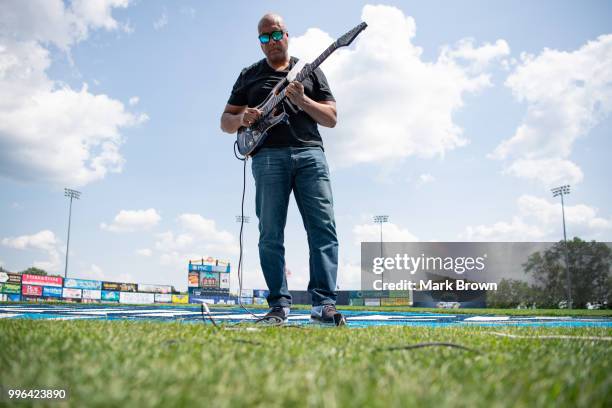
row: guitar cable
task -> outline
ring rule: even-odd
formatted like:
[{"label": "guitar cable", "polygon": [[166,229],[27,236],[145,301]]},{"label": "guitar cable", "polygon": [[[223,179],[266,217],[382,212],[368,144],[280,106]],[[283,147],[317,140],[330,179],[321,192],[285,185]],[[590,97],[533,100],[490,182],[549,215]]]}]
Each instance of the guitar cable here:
[{"label": "guitar cable", "polygon": [[[243,304],[242,299],[243,275],[242,265],[243,257],[243,241],[244,219],[244,206],[246,187],[246,165],[248,160],[248,156],[240,157],[237,152],[237,141],[235,141],[233,146],[235,157],[243,162],[243,183],[241,203],[241,218],[239,238],[239,259],[237,272],[239,285],[238,302],[239,306],[246,312],[255,318],[255,324],[264,321],[268,321],[270,325],[280,325],[283,323],[281,319],[260,317],[250,310]],[[219,328],[219,326],[214,319],[208,306],[202,301],[201,308],[202,317],[205,313],[215,328]],[[271,319],[275,322],[270,322]]]},{"label": "guitar cable", "polygon": [[244,219],[244,206],[246,187],[246,167],[248,159],[246,155],[241,158],[237,153],[237,148],[238,142],[234,141],[234,153],[237,159],[241,160],[243,163],[243,181],[241,203],[241,211],[239,239],[239,259],[237,272],[239,288],[238,301],[240,307],[249,314],[259,320],[261,316],[258,316],[250,310],[246,308],[242,301],[243,273],[242,267],[243,255],[243,241]]}]

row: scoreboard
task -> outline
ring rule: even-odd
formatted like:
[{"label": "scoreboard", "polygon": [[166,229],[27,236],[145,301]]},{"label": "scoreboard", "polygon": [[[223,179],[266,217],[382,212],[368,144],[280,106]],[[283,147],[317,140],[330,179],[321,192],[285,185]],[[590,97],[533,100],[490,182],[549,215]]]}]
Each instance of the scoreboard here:
[{"label": "scoreboard", "polygon": [[188,279],[189,303],[199,303],[202,301],[206,301],[210,303],[225,303],[229,300],[230,276],[231,266],[229,262],[210,257],[197,260],[190,260],[188,267]]}]

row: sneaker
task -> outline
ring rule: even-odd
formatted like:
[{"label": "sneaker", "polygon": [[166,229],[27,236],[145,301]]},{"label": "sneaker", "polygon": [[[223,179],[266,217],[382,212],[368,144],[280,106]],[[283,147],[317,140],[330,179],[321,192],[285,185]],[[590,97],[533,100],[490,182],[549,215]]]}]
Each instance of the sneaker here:
[{"label": "sneaker", "polygon": [[283,324],[287,322],[287,318],[290,312],[290,307],[274,306],[264,316],[260,318],[255,321],[257,323],[263,323],[275,325],[279,325]]},{"label": "sneaker", "polygon": [[342,326],[346,324],[346,320],[342,314],[336,310],[335,305],[331,304],[327,304],[325,305],[317,306],[313,306],[311,310],[311,322],[327,324],[333,324],[337,326]]}]

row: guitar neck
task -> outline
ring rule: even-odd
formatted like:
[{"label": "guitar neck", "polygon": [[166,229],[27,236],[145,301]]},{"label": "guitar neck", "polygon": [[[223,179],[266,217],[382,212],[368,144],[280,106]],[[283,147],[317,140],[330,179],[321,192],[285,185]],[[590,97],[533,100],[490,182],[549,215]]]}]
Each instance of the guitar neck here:
[{"label": "guitar neck", "polygon": [[[333,43],[311,63],[305,65],[302,69],[296,76],[295,81],[301,82],[305,79],[339,47],[335,44],[337,43]],[[266,115],[270,113],[277,105],[283,101],[286,96],[285,93],[286,88],[283,88],[278,94],[269,99],[262,109],[262,115]]]}]

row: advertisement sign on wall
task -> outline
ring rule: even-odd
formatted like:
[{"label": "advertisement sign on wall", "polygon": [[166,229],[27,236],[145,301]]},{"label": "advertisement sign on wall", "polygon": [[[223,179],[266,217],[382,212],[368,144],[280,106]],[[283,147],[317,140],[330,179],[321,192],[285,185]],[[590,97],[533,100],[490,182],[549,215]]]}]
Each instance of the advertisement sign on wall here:
[{"label": "advertisement sign on wall", "polygon": [[22,294],[26,296],[42,296],[43,288],[42,286],[25,284],[23,285],[22,286]]},{"label": "advertisement sign on wall", "polygon": [[220,296],[225,297],[229,296],[229,289],[213,288],[188,288],[189,294],[193,296]]},{"label": "advertisement sign on wall", "polygon": [[380,299],[380,302],[381,306],[406,306],[411,305],[411,303],[409,298],[388,298],[384,299]]},{"label": "advertisement sign on wall", "polygon": [[128,283],[108,282],[102,282],[102,290],[111,291],[133,292],[137,292],[137,285],[134,283]]},{"label": "advertisement sign on wall", "polygon": [[172,303],[183,304],[187,304],[189,301],[189,296],[187,295],[172,295]]},{"label": "advertisement sign on wall", "polygon": [[68,288],[87,289],[100,290],[102,287],[102,281],[92,280],[76,279],[72,278],[68,278],[64,280],[64,287]]},{"label": "advertisement sign on wall", "polygon": [[123,292],[137,292],[137,284],[133,283],[120,283],[120,291]]},{"label": "advertisement sign on wall", "polygon": [[21,274],[6,272],[0,272],[0,283],[19,284],[21,284]]},{"label": "advertisement sign on wall", "polygon": [[82,297],[82,293],[81,289],[71,288],[63,288],[62,298],[73,299],[81,299]]},{"label": "advertisement sign on wall", "polygon": [[172,299],[172,295],[171,294],[163,293],[155,293],[154,296],[154,301],[157,303],[171,303]]},{"label": "advertisement sign on wall", "polygon": [[0,286],[0,293],[13,294],[20,294],[21,292],[21,286],[20,284],[10,283],[1,283]]},{"label": "advertisement sign on wall", "polygon": [[253,289],[242,289],[240,293],[240,296],[243,297],[253,297]]},{"label": "advertisement sign on wall", "polygon": [[154,303],[154,293],[126,292],[120,292],[119,301],[120,303],[143,304],[150,304]]},{"label": "advertisement sign on wall", "polygon": [[101,293],[101,300],[108,301],[119,301],[119,293],[121,292],[115,291],[110,291],[102,290]]},{"label": "advertisement sign on wall", "polygon": [[42,286],[34,285],[22,285],[21,288],[21,294],[25,296],[42,296]]},{"label": "advertisement sign on wall", "polygon": [[119,291],[120,289],[120,283],[114,282],[107,282],[103,281],[102,284],[102,288],[100,288],[104,291]]},{"label": "advertisement sign on wall", "polygon": [[253,290],[253,295],[254,297],[265,298],[269,295],[269,290],[260,289],[257,289]]},{"label": "advertisement sign on wall", "polygon": [[164,285],[142,284],[138,284],[138,292],[145,292],[156,293],[167,294],[171,292],[171,286]]},{"label": "advertisement sign on wall", "polygon": [[198,287],[199,285],[199,272],[189,272],[188,277],[188,287]]},{"label": "advertisement sign on wall", "polygon": [[34,285],[47,286],[53,286],[62,287],[62,283],[63,279],[62,277],[48,276],[35,275],[27,274],[22,274],[22,284]]},{"label": "advertisement sign on wall", "polygon": [[364,301],[364,305],[367,306],[380,306],[380,299],[378,298],[365,298]]},{"label": "advertisement sign on wall", "polygon": [[101,290],[87,289],[83,289],[82,292],[82,298],[85,299],[91,299],[100,300],[101,298]]},{"label": "advertisement sign on wall", "polygon": [[42,295],[45,297],[55,297],[59,298],[63,296],[62,295],[63,289],[58,287],[53,287],[45,286],[44,288],[43,286],[43,291]]}]

